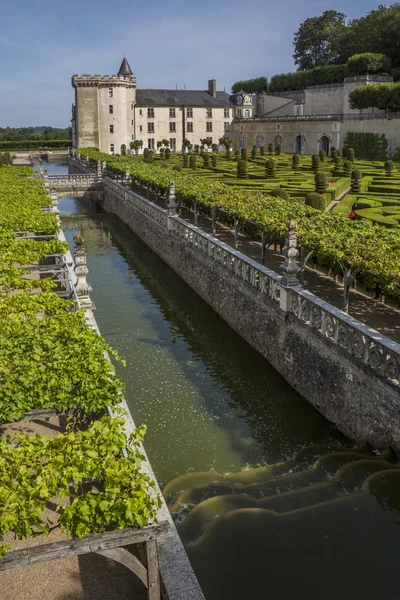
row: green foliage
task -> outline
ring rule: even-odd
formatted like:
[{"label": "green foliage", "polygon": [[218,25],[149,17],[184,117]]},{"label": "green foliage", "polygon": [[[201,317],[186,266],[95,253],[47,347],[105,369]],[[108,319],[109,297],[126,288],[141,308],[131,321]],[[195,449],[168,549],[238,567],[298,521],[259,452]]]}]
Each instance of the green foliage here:
[{"label": "green foliage", "polygon": [[396,111],[400,111],[400,83],[383,83],[379,84],[370,84],[356,88],[350,92],[349,97],[350,107],[353,109],[358,109],[360,110],[374,107],[381,110]]},{"label": "green foliage", "polygon": [[342,158],[343,154],[343,153],[342,149],[337,149],[336,151],[337,157]]},{"label": "green foliage", "polygon": [[185,153],[184,155],[183,153],[183,166],[184,168],[188,168],[189,166],[189,155]]},{"label": "green foliage", "polygon": [[71,127],[63,128],[56,128],[45,126],[40,127],[10,128],[11,127],[4,128],[0,128],[0,141],[5,142],[9,141],[14,142],[28,141],[29,142],[40,142],[45,145],[49,142],[56,141],[65,141],[70,142],[72,138],[72,132]]},{"label": "green foliage", "polygon": [[71,145],[71,141],[69,139],[55,140],[46,140],[43,139],[39,140],[30,140],[0,141],[0,151],[9,150],[17,151],[30,150],[43,150],[66,149]]},{"label": "green foliage", "polygon": [[275,176],[275,170],[276,168],[275,161],[271,158],[266,161],[266,177],[270,178],[274,178]]},{"label": "green foliage", "polygon": [[289,200],[290,197],[286,190],[285,190],[282,188],[273,188],[270,193],[271,196],[281,198],[285,200]]},{"label": "green foliage", "polygon": [[356,54],[350,57],[347,63],[349,76],[356,76],[368,74],[381,73],[388,72],[390,69],[390,61],[386,55],[369,52],[358,54]]},{"label": "green foliage", "polygon": [[313,208],[324,212],[327,206],[327,202],[325,198],[322,194],[315,192],[307,195],[305,201],[306,206],[309,206]]},{"label": "green foliage", "polygon": [[326,191],[328,186],[327,177],[326,173],[322,171],[317,171],[315,174],[315,187],[316,191],[320,194],[322,194]]},{"label": "green foliage", "polygon": [[345,15],[334,10],[326,10],[321,16],[308,18],[300,24],[300,26],[294,37],[294,43],[295,51],[293,57],[300,71],[317,67],[321,67],[338,62],[338,59],[341,53],[340,42],[346,28],[345,19]]},{"label": "green foliage", "polygon": [[330,151],[330,157],[332,161],[336,161],[335,160],[337,157],[337,153],[336,149],[332,147]]},{"label": "green foliage", "polygon": [[281,153],[281,147],[279,144],[275,146],[275,153],[278,157]]},{"label": "green foliage", "polygon": [[[18,434],[12,439],[6,437],[0,438],[0,535],[12,533],[19,539],[41,534],[48,535],[51,531],[45,513],[46,503],[57,498],[59,518],[57,523],[52,528],[59,527],[70,536],[79,538],[113,529],[120,529],[128,527],[143,527],[156,518],[161,501],[150,478],[141,469],[141,462],[145,459],[139,447],[146,430],[144,425],[134,431],[128,439],[123,431],[123,418],[103,417],[82,430],[77,427],[77,423],[71,420],[66,433],[51,437]],[[93,488],[85,494],[80,494],[80,483],[93,480],[101,482],[101,491]],[[4,544],[0,551],[3,555],[7,548]],[[69,498],[69,504],[64,503]]]},{"label": "green foliage", "polygon": [[271,78],[269,88],[269,93],[303,89],[308,86],[323,85],[328,85],[334,83],[341,83],[347,75],[347,65],[328,65],[306,70],[301,70],[297,72],[276,75]]},{"label": "green foliage", "polygon": [[168,160],[169,160],[171,155],[171,151],[169,147],[168,146],[165,150],[165,159]]},{"label": "green foliage", "polygon": [[242,159],[238,161],[237,168],[237,178],[239,179],[243,179],[247,178],[247,161],[243,159]]},{"label": "green foliage", "polygon": [[347,158],[350,162],[354,162],[355,158],[355,150],[353,148],[349,147],[348,149],[347,147]]},{"label": "green foliage", "polygon": [[207,168],[208,168],[210,164],[210,157],[208,153],[206,151],[203,156],[203,166]]},{"label": "green foliage", "polygon": [[235,150],[235,160],[237,160],[238,161],[240,157],[241,154],[239,150]]},{"label": "green foliage", "polygon": [[334,161],[335,163],[335,169],[339,171],[341,168],[341,158],[338,156],[337,155]]},{"label": "green foliage", "polygon": [[217,167],[218,162],[218,158],[216,154],[213,154],[211,158],[212,167],[215,168]]},{"label": "green foliage", "polygon": [[297,154],[293,154],[292,159],[292,168],[293,170],[297,170],[299,169],[300,161],[300,156]]},{"label": "green foliage", "polygon": [[232,86],[232,93],[235,94],[241,91],[249,93],[254,93],[259,94],[264,92],[265,94],[268,90],[268,80],[265,76],[251,79],[239,81],[235,82]]},{"label": "green foliage", "polygon": [[254,160],[256,158],[257,154],[257,150],[256,146],[253,146],[251,154],[252,154],[252,159]]},{"label": "green foliage", "polygon": [[159,152],[160,156],[160,157],[163,161],[165,157],[165,149],[162,147],[161,147]]},{"label": "green foliage", "polygon": [[319,157],[322,164],[324,162],[326,158],[326,154],[325,150],[321,149],[319,152]]},{"label": "green foliage", "polygon": [[314,155],[316,154],[312,155],[312,169],[315,173],[316,172],[320,169],[320,165],[321,161],[319,155]]},{"label": "green foliage", "polygon": [[394,172],[395,168],[394,162],[391,160],[387,160],[385,163],[385,169],[386,173],[388,176],[392,176]]},{"label": "green foliage", "polygon": [[386,160],[388,149],[388,141],[384,134],[353,132],[347,132],[345,139],[345,144],[354,148],[357,157],[362,159],[377,160]]},{"label": "green foliage", "polygon": [[241,148],[240,155],[241,153],[241,159],[243,160],[247,160],[247,149],[245,148]]},{"label": "green foliage", "polygon": [[351,176],[351,191],[352,193],[356,193],[360,192],[361,186],[362,174],[361,170],[356,169],[352,171]]},{"label": "green foliage", "polygon": [[183,171],[182,170],[182,167],[180,165],[176,165],[172,167],[174,171],[179,172]]},{"label": "green foliage", "polygon": [[260,146],[260,155],[263,156],[265,155],[265,148],[262,144],[262,146]]},{"label": "green foliage", "polygon": [[272,154],[273,152],[273,145],[274,144],[270,143],[268,145],[268,150],[269,154]]},{"label": "green foliage", "polygon": [[190,168],[192,169],[196,169],[197,167],[197,163],[196,154],[191,154],[190,157]]},{"label": "green foliage", "polygon": [[352,162],[348,160],[345,160],[343,164],[343,169],[346,177],[350,177],[353,167]]}]

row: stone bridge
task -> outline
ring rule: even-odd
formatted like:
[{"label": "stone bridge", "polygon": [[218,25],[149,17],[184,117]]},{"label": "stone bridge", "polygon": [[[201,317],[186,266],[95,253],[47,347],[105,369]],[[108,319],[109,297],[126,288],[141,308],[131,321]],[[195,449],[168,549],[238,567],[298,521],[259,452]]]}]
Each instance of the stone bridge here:
[{"label": "stone bridge", "polygon": [[58,198],[65,195],[82,196],[89,192],[98,192],[101,187],[101,177],[94,173],[88,174],[78,174],[46,176],[44,177],[45,185],[51,195],[53,195]]}]

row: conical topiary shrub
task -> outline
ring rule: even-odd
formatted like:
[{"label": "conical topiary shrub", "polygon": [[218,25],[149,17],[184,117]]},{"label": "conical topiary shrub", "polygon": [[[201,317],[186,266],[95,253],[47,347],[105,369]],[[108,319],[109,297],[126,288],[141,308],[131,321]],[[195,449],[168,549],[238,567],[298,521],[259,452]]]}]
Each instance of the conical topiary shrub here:
[{"label": "conical topiary shrub", "polygon": [[270,195],[274,197],[278,197],[287,200],[289,200],[290,197],[287,191],[282,188],[274,188],[270,191]]},{"label": "conical topiary shrub", "polygon": [[211,158],[212,166],[214,168],[218,167],[217,166],[218,159],[216,154],[213,154]]},{"label": "conical topiary shrub", "polygon": [[237,168],[237,178],[242,179],[247,178],[247,161],[243,159],[242,159],[238,161]]},{"label": "conical topiary shrub", "polygon": [[278,157],[281,153],[281,146],[279,143],[278,145],[276,145],[275,149],[275,153]]},{"label": "conical topiary shrub", "polygon": [[241,159],[243,160],[247,160],[247,150],[246,148],[242,148],[241,151]]},{"label": "conical topiary shrub", "polygon": [[347,159],[352,162],[354,162],[355,158],[355,150],[352,148],[348,148],[347,151]]},{"label": "conical topiary shrub", "polygon": [[315,175],[315,187],[317,193],[322,194],[328,189],[327,175],[326,173],[322,171],[318,171]]},{"label": "conical topiary shrub", "polygon": [[270,143],[268,145],[268,152],[271,154],[273,154],[273,145],[274,144]]},{"label": "conical topiary shrub", "polygon": [[264,146],[260,146],[260,155],[263,156],[265,155],[265,148]]},{"label": "conical topiary shrub", "polygon": [[210,158],[208,153],[206,151],[203,155],[203,166],[207,168],[209,167],[210,162]]},{"label": "conical topiary shrub", "polygon": [[300,157],[298,154],[294,154],[292,157],[292,169],[294,170],[298,170],[299,168],[300,161]]},{"label": "conical topiary shrub", "polygon": [[183,154],[183,166],[184,168],[188,168],[189,164],[189,158],[188,154],[184,153],[186,154]]},{"label": "conical topiary shrub", "polygon": [[362,176],[362,174],[360,170],[353,170],[351,174],[351,191],[352,193],[356,193],[360,192]]},{"label": "conical topiary shrub", "polygon": [[352,168],[353,166],[351,161],[347,160],[343,162],[343,169],[346,177],[350,177],[351,176]]},{"label": "conical topiary shrub", "polygon": [[326,154],[325,150],[321,149],[319,152],[319,157],[322,164],[324,162],[326,158]]},{"label": "conical topiary shrub", "polygon": [[195,154],[191,154],[190,157],[190,168],[192,169],[196,169],[197,167],[197,161],[196,156]]},{"label": "conical topiary shrub", "polygon": [[275,161],[272,159],[268,159],[266,162],[266,176],[269,178],[274,178],[275,176],[275,170],[276,166],[275,165]]},{"label": "conical topiary shrub", "polygon": [[312,155],[312,169],[315,173],[316,172],[319,170],[320,166],[320,157],[317,155]]},{"label": "conical topiary shrub", "polygon": [[324,211],[325,210],[327,206],[327,202],[326,198],[322,195],[316,192],[314,192],[307,195],[305,200],[305,204],[314,208],[318,210]]},{"label": "conical topiary shrub", "polygon": [[253,146],[252,151],[252,159],[254,160],[256,158],[257,154],[257,147],[255,146]]},{"label": "conical topiary shrub", "polygon": [[391,160],[387,160],[385,163],[385,169],[386,173],[388,176],[392,176],[394,172],[395,168],[394,162]]}]

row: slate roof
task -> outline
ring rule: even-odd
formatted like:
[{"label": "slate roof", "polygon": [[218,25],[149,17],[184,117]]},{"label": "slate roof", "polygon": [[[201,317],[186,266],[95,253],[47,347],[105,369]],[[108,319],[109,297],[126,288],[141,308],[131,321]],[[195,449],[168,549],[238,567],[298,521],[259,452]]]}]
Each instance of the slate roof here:
[{"label": "slate roof", "polygon": [[128,62],[126,58],[124,57],[119,70],[118,75],[129,76],[133,75],[133,73]]},{"label": "slate roof", "polygon": [[137,88],[136,93],[136,106],[141,106],[145,107],[154,106],[163,106],[172,107],[176,106],[195,107],[230,107],[234,105],[232,102],[228,93],[219,91],[216,92],[216,97],[211,96],[207,90],[173,90],[151,89],[141,89]]}]

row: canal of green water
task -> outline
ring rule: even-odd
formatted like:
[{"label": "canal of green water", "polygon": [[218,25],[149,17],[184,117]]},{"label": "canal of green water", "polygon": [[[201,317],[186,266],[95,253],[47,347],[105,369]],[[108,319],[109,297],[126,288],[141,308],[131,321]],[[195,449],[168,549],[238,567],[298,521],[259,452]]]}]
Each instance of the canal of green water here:
[{"label": "canal of green water", "polygon": [[[100,211],[95,202],[76,198],[58,200],[64,231],[69,244],[78,232],[84,236],[96,320],[104,337],[127,360],[127,367],[116,367],[126,386],[126,399],[136,424],[147,423],[146,450],[159,483],[163,486],[181,535],[207,600],[288,599],[297,596],[313,600],[372,598],[392,600],[398,597],[395,581],[396,554],[399,542],[399,472],[391,454],[380,455],[368,448],[355,448],[283,380],[277,372],[235,333],[198,296],[116,217]],[[369,488],[364,487],[366,478],[373,476]]]}]

